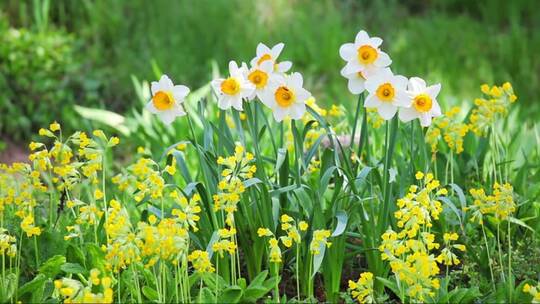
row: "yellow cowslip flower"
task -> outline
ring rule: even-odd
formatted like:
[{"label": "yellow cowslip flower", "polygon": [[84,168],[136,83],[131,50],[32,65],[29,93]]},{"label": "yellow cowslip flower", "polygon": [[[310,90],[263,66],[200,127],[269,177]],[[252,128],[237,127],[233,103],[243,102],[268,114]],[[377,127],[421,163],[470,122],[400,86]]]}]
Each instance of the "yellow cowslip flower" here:
[{"label": "yellow cowslip flower", "polygon": [[94,199],[96,200],[100,200],[104,197],[104,193],[101,190],[97,189],[94,192]]},{"label": "yellow cowslip flower", "polygon": [[540,303],[540,283],[535,286],[532,286],[527,283],[523,285],[523,292],[527,293],[533,297],[531,301],[531,303]]},{"label": "yellow cowslip flower", "polygon": [[[422,302],[433,296],[435,291],[441,286],[437,276],[440,271],[437,261],[443,261],[444,255],[436,258],[432,251],[439,249],[440,245],[435,242],[435,235],[428,232],[433,222],[437,220],[442,208],[441,203],[434,198],[447,192],[441,190],[439,181],[434,179],[431,173],[418,172],[415,177],[424,186],[413,185],[409,187],[409,192],[403,197],[397,200],[398,210],[394,213],[399,231],[387,230],[382,236],[382,240],[378,248],[381,253],[381,258],[388,261],[393,274],[400,280],[407,295],[413,301]],[[449,234],[442,239],[453,239],[458,235]],[[442,253],[446,253],[446,247]]]},{"label": "yellow cowslip flower", "polygon": [[488,196],[482,188],[476,189],[470,189],[470,193],[473,198],[473,204],[468,207],[466,211],[470,211],[472,214],[471,221],[477,221],[483,225],[483,216],[488,215],[492,215],[499,221],[505,220],[515,212],[516,206],[513,196],[513,187],[508,183],[500,184],[496,182],[493,186],[493,194]]},{"label": "yellow cowslip flower", "polygon": [[434,155],[438,152],[438,144],[440,141],[441,137],[447,145],[449,149],[457,154],[463,153],[463,145],[464,139],[470,128],[468,124],[458,120],[457,117],[460,111],[460,107],[453,107],[442,116],[434,119],[432,124],[426,133],[426,142],[429,144]]},{"label": "yellow cowslip flower", "polygon": [[259,228],[257,231],[258,236],[260,237],[264,237],[273,235],[273,233],[267,228]]},{"label": "yellow cowslip flower", "polygon": [[90,277],[86,280],[84,284],[76,280],[68,278],[62,278],[54,281],[55,290],[52,297],[59,298],[65,303],[113,303],[113,291],[111,287],[111,279],[107,276],[100,277],[101,272],[96,269],[90,269]]},{"label": "yellow cowslip flower", "polygon": [[17,244],[16,246],[17,239],[13,236],[9,235],[7,229],[3,228],[0,228],[0,255],[2,256],[6,255],[12,258],[16,256],[17,252]]},{"label": "yellow cowslip flower", "polygon": [[195,250],[188,257],[188,262],[189,260],[192,264],[196,272],[201,273],[213,273],[215,270],[211,262],[207,251]]},{"label": "yellow cowslip flower", "polygon": [[166,172],[170,175],[174,175],[176,172],[176,168],[177,162],[175,157],[172,157],[171,160],[171,164],[166,166],[164,170]]},{"label": "yellow cowslip flower", "polygon": [[118,145],[120,143],[120,139],[118,137],[114,136],[110,138],[107,145],[108,147],[112,147]]},{"label": "yellow cowslip flower", "polygon": [[437,258],[438,262],[448,266],[457,265],[461,262],[458,258],[457,255],[452,252],[451,248],[455,248],[461,251],[465,251],[465,246],[461,244],[453,244],[453,241],[457,241],[459,237],[457,233],[444,233],[443,238],[445,247]]},{"label": "yellow cowslip flower", "polygon": [[310,244],[310,250],[311,254],[316,255],[320,254],[320,250],[322,246],[330,247],[332,243],[328,242],[328,238],[332,235],[331,234],[330,230],[315,230],[314,232],[313,230],[313,235],[312,240]]},{"label": "yellow cowslip flower", "polygon": [[348,281],[349,290],[352,297],[360,303],[374,303],[375,299],[373,287],[374,285],[373,278],[373,274],[370,272],[361,273],[359,278],[356,282],[351,280]]},{"label": "yellow cowslip flower", "polygon": [[55,121],[49,125],[49,129],[54,132],[55,132],[61,129],[60,124]]},{"label": "yellow cowslip flower", "polygon": [[507,82],[500,86],[492,86],[491,88],[486,84],[482,85],[481,88],[482,93],[486,95],[487,98],[478,98],[474,100],[475,107],[473,109],[469,118],[469,128],[478,136],[486,136],[488,130],[497,119],[504,117],[508,114],[510,105],[516,101],[517,97],[513,91],[512,85]]},{"label": "yellow cowslip flower", "polygon": [[300,221],[299,224],[299,229],[302,231],[306,231],[308,228],[308,224],[304,221]]},{"label": "yellow cowslip flower", "polygon": [[270,252],[269,256],[270,260],[270,262],[279,263],[282,261],[281,256],[281,250],[278,245],[278,240],[275,238],[271,238],[269,241]]}]

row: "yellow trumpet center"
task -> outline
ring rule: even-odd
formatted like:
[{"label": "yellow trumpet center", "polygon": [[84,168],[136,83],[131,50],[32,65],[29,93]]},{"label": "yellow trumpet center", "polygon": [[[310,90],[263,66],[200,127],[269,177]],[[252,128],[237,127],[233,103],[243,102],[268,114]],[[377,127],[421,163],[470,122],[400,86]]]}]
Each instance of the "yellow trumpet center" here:
[{"label": "yellow trumpet center", "polygon": [[393,100],[395,96],[395,90],[391,83],[384,83],[377,88],[376,93],[377,97],[382,101],[387,102],[389,102]]},{"label": "yellow trumpet center", "polygon": [[294,102],[295,100],[295,96],[293,91],[292,91],[288,88],[284,86],[280,86],[275,92],[275,97],[276,101],[280,107],[287,107],[291,106]]},{"label": "yellow trumpet center", "polygon": [[257,62],[258,66],[259,65],[263,62],[267,60],[271,60],[272,58],[273,57],[269,54],[264,54],[264,55],[260,57],[260,58]]},{"label": "yellow trumpet center", "polygon": [[226,94],[231,95],[236,95],[240,90],[240,84],[236,78],[230,77],[226,79],[221,83],[221,91]]},{"label": "yellow trumpet center", "polygon": [[264,88],[266,86],[268,79],[268,75],[266,72],[259,70],[255,70],[249,74],[248,78],[256,87],[258,89]]},{"label": "yellow trumpet center", "polygon": [[358,59],[361,63],[366,65],[372,63],[377,59],[378,55],[377,50],[371,46],[367,45],[363,45],[358,48]]},{"label": "yellow trumpet center", "polygon": [[415,97],[413,101],[413,105],[418,112],[428,112],[432,107],[432,100],[430,96],[426,94],[420,94]]},{"label": "yellow trumpet center", "polygon": [[161,111],[167,110],[171,109],[174,105],[175,101],[171,93],[172,92],[164,91],[158,91],[152,98],[153,106],[154,104],[155,108]]}]

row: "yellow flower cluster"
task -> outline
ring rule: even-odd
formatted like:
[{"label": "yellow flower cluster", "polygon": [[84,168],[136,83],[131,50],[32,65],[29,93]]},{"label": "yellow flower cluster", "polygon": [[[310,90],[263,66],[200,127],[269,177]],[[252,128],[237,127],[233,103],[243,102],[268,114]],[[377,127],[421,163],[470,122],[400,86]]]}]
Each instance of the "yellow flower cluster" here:
[{"label": "yellow flower cluster", "polygon": [[128,167],[129,174],[118,174],[112,178],[112,182],[118,185],[119,190],[123,191],[126,190],[134,194],[134,198],[137,202],[141,202],[147,195],[152,199],[162,198],[165,182],[159,169],[159,165],[151,159],[142,157],[138,159],[136,163]]},{"label": "yellow flower cluster", "polygon": [[3,228],[0,228],[0,255],[4,256],[5,255],[9,256],[9,257],[13,258],[16,256],[17,252],[16,238],[13,236],[9,235],[7,230]]},{"label": "yellow flower cluster", "polygon": [[188,231],[184,226],[189,225],[179,218],[163,218],[158,222],[156,216],[152,215],[148,219],[149,223],[143,222],[138,222],[138,230],[135,241],[143,257],[148,258],[148,261],[144,267],[151,267],[160,260],[165,261],[171,261],[175,266],[186,256],[189,245],[189,236]]},{"label": "yellow flower cluster", "polygon": [[440,254],[437,258],[437,261],[440,263],[448,266],[457,265],[461,262],[460,261],[456,254],[452,251],[452,247],[461,251],[465,251],[466,249],[464,245],[460,244],[452,244],[453,241],[457,241],[459,237],[457,233],[444,233],[443,237],[445,248],[442,249]]},{"label": "yellow flower cluster", "polygon": [[116,200],[110,200],[110,206],[104,227],[107,235],[107,246],[103,245],[102,248],[106,252],[107,268],[115,272],[119,272],[120,270],[125,268],[132,263],[141,260],[139,249],[135,243],[135,235],[132,231],[131,223],[126,209]]},{"label": "yellow flower cluster", "polygon": [[177,191],[172,191],[169,196],[174,199],[174,201],[181,209],[173,209],[171,214],[177,217],[177,222],[181,225],[183,225],[183,228],[187,229],[191,228],[194,232],[198,231],[197,223],[200,218],[198,214],[201,212],[201,208],[199,204],[201,200],[200,195],[196,193],[189,200],[185,197],[179,195]]},{"label": "yellow flower cluster", "polygon": [[442,116],[435,118],[426,133],[426,141],[431,147],[433,154],[435,154],[438,150],[438,145],[441,137],[451,150],[457,154],[463,153],[463,139],[469,131],[469,125],[457,119],[460,109],[459,107],[453,107]]},{"label": "yellow flower cluster", "polygon": [[281,242],[288,248],[292,247],[293,243],[299,244],[301,241],[301,236],[299,231],[306,231],[309,225],[304,221],[300,221],[297,225],[295,220],[287,214],[283,214],[280,219],[281,221],[281,229],[288,234],[280,237]]},{"label": "yellow flower cluster", "polygon": [[327,240],[331,235],[331,234],[330,230],[315,230],[314,232],[313,230],[313,235],[312,240],[310,244],[310,250],[311,254],[315,255],[319,255],[321,250],[324,246],[329,247],[333,244]]},{"label": "yellow flower cluster", "polygon": [[443,188],[439,190],[440,182],[434,179],[431,173],[418,172],[415,176],[422,186],[421,190],[416,184],[411,186],[407,195],[397,201],[398,210],[393,214],[397,220],[397,226],[402,229],[398,232],[389,229],[382,236],[382,241],[379,247],[382,259],[389,261],[393,273],[405,288],[407,296],[416,301],[423,302],[434,295],[433,289],[438,289],[440,285],[439,281],[436,277],[440,271],[437,261],[432,251],[441,247],[435,240],[435,235],[429,232],[433,221],[437,220],[442,209],[441,203],[433,197],[447,194],[447,190]]},{"label": "yellow flower cluster", "polygon": [[275,263],[281,263],[282,261],[282,255],[278,240],[271,231],[267,228],[259,228],[257,232],[259,237],[270,237],[268,241],[269,249],[269,258],[270,262]]},{"label": "yellow flower cluster", "polygon": [[350,280],[349,279],[348,284],[352,297],[358,301],[358,303],[375,303],[375,299],[373,287],[374,286],[373,275],[371,272],[365,272],[361,274],[357,282]]},{"label": "yellow flower cluster", "polygon": [[92,269],[90,272],[90,276],[86,281],[86,286],[74,279],[66,278],[59,279],[54,281],[54,286],[55,288],[53,296],[56,298],[62,298],[63,303],[113,303],[113,289],[111,288],[112,280],[109,276],[100,276],[101,272],[97,269]]},{"label": "yellow flower cluster", "polygon": [[234,213],[237,209],[237,205],[240,200],[240,196],[245,191],[244,180],[252,178],[258,168],[250,163],[254,160],[253,154],[245,151],[244,146],[236,145],[234,155],[225,158],[220,156],[216,162],[224,167],[221,174],[221,179],[218,185],[219,192],[213,196],[214,204],[214,211],[224,210],[226,214],[226,224],[231,227],[234,227]]},{"label": "yellow flower cluster", "polygon": [[215,270],[211,262],[207,251],[195,250],[188,256],[188,259],[192,264],[196,272],[201,273],[213,273]]},{"label": "yellow flower cluster", "polygon": [[471,220],[476,221],[483,225],[483,215],[493,215],[497,220],[502,221],[508,219],[516,209],[516,205],[514,201],[513,188],[511,184],[507,183],[502,184],[496,183],[493,186],[493,194],[488,196],[482,188],[476,189],[470,189],[470,193],[474,200],[472,205],[466,208],[466,210],[470,210],[473,214]]},{"label": "yellow flower cluster", "polygon": [[224,228],[218,230],[219,240],[212,245],[212,249],[220,255],[220,257],[223,257],[225,252],[231,255],[235,253],[237,248],[236,241],[236,228]]},{"label": "yellow flower cluster", "polygon": [[[301,231],[303,232],[307,230],[309,226],[306,221],[299,221],[298,223],[290,216],[284,213],[280,218],[281,225],[281,229],[287,234],[278,238],[286,248],[291,248],[294,243],[299,244],[301,243]],[[257,232],[259,237],[271,237],[269,240],[269,251],[270,249],[269,257],[271,262],[280,263],[281,261],[281,250],[279,247],[279,242],[275,235],[267,228],[259,228]]]},{"label": "yellow flower cluster", "polygon": [[540,303],[540,284],[539,284],[536,286],[532,286],[526,283],[523,287],[523,292],[530,294],[533,298],[532,297],[531,303]]},{"label": "yellow flower cluster", "polygon": [[508,81],[501,86],[492,86],[491,88],[486,84],[482,85],[481,88],[482,93],[485,94],[486,98],[478,98],[474,100],[475,107],[473,109],[469,119],[470,121],[470,129],[478,136],[486,136],[488,130],[499,117],[503,117],[507,115],[509,106],[516,101],[517,97],[514,93],[512,86]]}]

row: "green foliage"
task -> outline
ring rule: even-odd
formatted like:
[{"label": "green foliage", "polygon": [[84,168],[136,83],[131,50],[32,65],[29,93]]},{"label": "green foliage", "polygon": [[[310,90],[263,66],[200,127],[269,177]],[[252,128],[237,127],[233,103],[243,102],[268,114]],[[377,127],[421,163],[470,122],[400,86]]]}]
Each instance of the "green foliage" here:
[{"label": "green foliage", "polygon": [[7,134],[14,139],[28,138],[37,128],[63,116],[68,117],[72,112],[71,108],[77,97],[74,86],[74,81],[78,72],[78,65],[74,59],[74,38],[63,31],[52,30],[44,32],[34,32],[23,28],[19,29],[11,28],[4,22],[0,22],[0,111],[2,115],[0,122],[0,133]]}]

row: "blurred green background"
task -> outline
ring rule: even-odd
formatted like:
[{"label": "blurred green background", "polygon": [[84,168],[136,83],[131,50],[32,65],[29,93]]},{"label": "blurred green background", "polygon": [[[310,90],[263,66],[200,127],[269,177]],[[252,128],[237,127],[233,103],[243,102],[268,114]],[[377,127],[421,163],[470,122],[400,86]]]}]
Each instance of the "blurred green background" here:
[{"label": "blurred green background", "polygon": [[497,1],[441,0],[422,1],[284,0],[260,1],[236,0],[188,0],[182,1],[148,0],[82,0],[78,1],[66,0],[0,0],[0,142],[21,142],[28,139],[37,129],[56,119],[70,130],[81,127],[80,117],[73,111],[73,104],[103,108],[122,113],[139,106],[130,76],[135,75],[138,79],[156,80],[158,71],[168,74],[175,82],[186,84],[194,90],[210,81],[213,61],[223,71],[230,59],[248,62],[254,55],[257,42],[272,45],[280,41],[287,44],[281,58],[293,61],[293,69],[302,73],[306,80],[306,86],[322,104],[341,103],[352,109],[355,97],[347,92],[345,80],[338,74],[344,63],[338,55],[339,45],[353,40],[360,28],[384,39],[383,49],[393,58],[393,71],[408,77],[418,75],[432,82],[441,82],[443,86],[440,101],[444,108],[461,103],[468,110],[474,98],[480,96],[479,86],[483,83],[498,84],[509,81],[514,85],[523,118],[532,123],[538,120],[540,109],[539,83],[540,79],[540,12],[537,0]]}]

